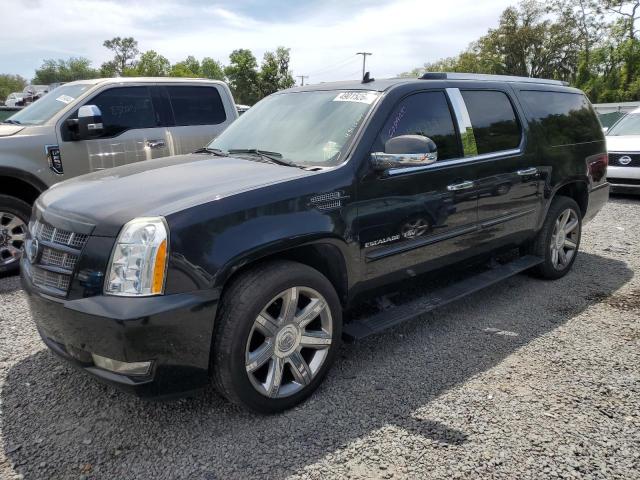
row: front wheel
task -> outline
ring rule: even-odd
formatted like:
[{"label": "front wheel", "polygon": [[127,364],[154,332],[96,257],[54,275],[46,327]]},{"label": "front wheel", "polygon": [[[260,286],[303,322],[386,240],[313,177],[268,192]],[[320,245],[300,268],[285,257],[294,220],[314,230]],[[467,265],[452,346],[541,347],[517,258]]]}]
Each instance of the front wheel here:
[{"label": "front wheel", "polygon": [[544,259],[544,262],[533,269],[533,273],[540,277],[548,279],[559,279],[569,272],[577,256],[581,238],[582,216],[579,207],[575,201],[568,197],[559,196],[553,200],[542,228],[537,237],[532,248],[532,253]]},{"label": "front wheel", "polygon": [[332,285],[321,273],[305,265],[282,261],[267,264],[253,269],[237,278],[224,294],[213,344],[213,372],[217,389],[232,402],[261,413],[275,413],[294,406],[304,400],[318,387],[336,355],[341,340],[342,314],[340,302]]},{"label": "front wheel", "polygon": [[0,195],[0,274],[16,272],[18,269],[23,245],[26,239],[27,227],[30,216],[30,206],[25,202],[21,200],[10,196]]}]

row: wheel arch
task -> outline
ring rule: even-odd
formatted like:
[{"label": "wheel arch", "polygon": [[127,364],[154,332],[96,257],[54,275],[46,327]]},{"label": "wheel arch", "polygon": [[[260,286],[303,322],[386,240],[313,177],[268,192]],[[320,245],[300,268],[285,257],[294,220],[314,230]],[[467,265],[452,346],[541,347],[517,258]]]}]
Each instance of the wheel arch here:
[{"label": "wheel arch", "polygon": [[562,183],[554,188],[549,196],[549,199],[546,203],[543,214],[540,218],[538,224],[538,230],[541,228],[553,200],[558,196],[563,196],[571,198],[576,201],[580,209],[581,217],[584,218],[587,212],[589,200],[589,189],[587,181],[582,179],[573,179]]},{"label": "wheel arch", "polygon": [[11,196],[22,200],[32,206],[38,196],[47,188],[46,184],[32,174],[17,169],[6,167],[0,167],[0,194]]}]

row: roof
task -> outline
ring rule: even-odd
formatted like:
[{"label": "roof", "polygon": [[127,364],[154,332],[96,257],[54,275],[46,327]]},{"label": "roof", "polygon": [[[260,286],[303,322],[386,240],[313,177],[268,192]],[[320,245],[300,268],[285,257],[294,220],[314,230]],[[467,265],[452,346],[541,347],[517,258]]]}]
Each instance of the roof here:
[{"label": "roof", "polygon": [[557,86],[569,86],[566,82],[555,80],[510,76],[475,74],[435,72],[430,72],[420,77],[404,77],[384,79],[375,79],[367,83],[358,80],[321,83],[295,87],[285,91],[290,92],[324,90],[360,90],[377,91],[382,92],[398,85],[414,83],[424,84],[424,82],[434,81],[449,82],[447,81],[501,82],[535,84]]}]

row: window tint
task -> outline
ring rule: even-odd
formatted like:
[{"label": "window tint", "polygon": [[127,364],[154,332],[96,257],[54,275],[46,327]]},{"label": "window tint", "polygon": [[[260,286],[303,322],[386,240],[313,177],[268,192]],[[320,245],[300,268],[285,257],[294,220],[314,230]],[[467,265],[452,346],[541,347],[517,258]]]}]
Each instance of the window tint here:
[{"label": "window tint", "polygon": [[518,148],[521,138],[520,128],[512,105],[505,93],[496,91],[461,91],[471,120],[474,133],[478,154],[483,154]]},{"label": "window tint", "polygon": [[216,87],[192,86],[167,86],[175,119],[176,126],[201,125],[210,125],[223,123],[226,119],[225,110],[219,93]]},{"label": "window tint", "polygon": [[401,101],[390,116],[381,132],[379,140],[381,144],[382,148],[388,139],[403,135],[422,135],[431,138],[436,144],[438,148],[438,159],[442,160],[460,157],[459,145],[452,117],[444,92],[422,92],[409,96]]},{"label": "window tint", "polygon": [[588,142],[602,139],[601,128],[594,111],[584,95],[577,93],[542,91],[521,91],[521,97],[533,118],[532,125],[541,129],[551,146],[556,146]]},{"label": "window tint", "polygon": [[87,103],[96,105],[101,109],[104,129],[104,136],[114,136],[131,129],[154,128],[158,125],[149,92],[147,87],[124,87],[109,89],[99,94]]}]

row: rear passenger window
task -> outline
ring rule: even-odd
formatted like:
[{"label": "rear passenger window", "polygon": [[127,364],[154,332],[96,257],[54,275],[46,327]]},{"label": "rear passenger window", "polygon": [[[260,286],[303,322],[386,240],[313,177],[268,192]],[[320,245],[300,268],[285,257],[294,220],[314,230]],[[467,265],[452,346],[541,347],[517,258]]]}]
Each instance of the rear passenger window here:
[{"label": "rear passenger window", "polygon": [[213,87],[195,86],[168,86],[167,89],[170,99],[175,119],[176,126],[200,125],[211,125],[223,123],[226,119],[226,116],[222,100],[217,88]]},{"label": "rear passenger window", "polygon": [[511,102],[505,93],[496,91],[461,91],[469,114],[474,133],[478,154],[485,154],[518,148],[521,140],[521,133],[519,124]]},{"label": "rear passenger window", "polygon": [[436,143],[438,150],[438,159],[443,160],[461,157],[459,145],[452,117],[444,92],[421,92],[410,96],[402,100],[388,119],[380,135],[378,148],[382,148],[388,139],[403,135],[422,135],[430,138]]},{"label": "rear passenger window", "polygon": [[589,142],[601,139],[602,135],[599,122],[589,102],[584,95],[579,93],[544,91],[521,91],[520,95],[532,117],[532,126],[540,128],[551,146],[558,146]]},{"label": "rear passenger window", "polygon": [[112,88],[99,94],[87,103],[97,105],[101,110],[104,129],[103,136],[108,137],[115,136],[125,131],[133,129],[156,128],[158,124],[147,87],[122,87],[120,88]]}]

